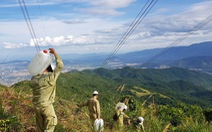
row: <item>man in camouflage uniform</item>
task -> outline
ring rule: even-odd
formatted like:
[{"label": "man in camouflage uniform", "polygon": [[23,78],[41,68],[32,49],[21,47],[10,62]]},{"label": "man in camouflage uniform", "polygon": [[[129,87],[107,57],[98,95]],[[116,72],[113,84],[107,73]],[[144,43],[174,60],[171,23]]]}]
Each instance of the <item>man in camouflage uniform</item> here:
[{"label": "man in camouflage uniform", "polygon": [[56,87],[56,81],[58,77],[61,72],[64,65],[61,59],[54,49],[53,48],[49,48],[50,52],[51,53],[55,56],[56,60],[56,67],[54,71],[51,66],[51,65],[48,66],[46,70],[42,73],[32,77],[31,81],[31,85],[33,92],[33,101],[32,99],[35,108],[36,118],[36,123],[39,132],[53,132],[57,123],[57,118],[53,105],[55,97]]},{"label": "man in camouflage uniform", "polygon": [[94,123],[95,119],[100,119],[100,105],[98,99],[98,92],[96,91],[93,92],[93,97],[89,99],[89,100],[84,103],[78,106],[80,107],[87,106],[89,111],[89,115],[92,121],[93,121]]}]

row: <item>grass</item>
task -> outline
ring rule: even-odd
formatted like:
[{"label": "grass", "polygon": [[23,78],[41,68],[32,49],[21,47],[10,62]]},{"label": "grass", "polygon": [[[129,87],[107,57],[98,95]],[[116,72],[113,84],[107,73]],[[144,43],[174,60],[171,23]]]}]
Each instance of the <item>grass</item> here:
[{"label": "grass", "polygon": [[[4,129],[8,129],[12,132],[18,131],[36,131],[35,120],[35,116],[31,100],[32,98],[32,94],[25,92],[21,91],[17,92],[15,90],[6,87],[0,90],[0,98],[1,96],[0,105],[0,126],[3,128],[1,125],[6,125]],[[212,129],[212,124],[205,121],[198,121],[192,117],[186,116],[186,118],[181,118],[181,123],[177,126],[173,126],[167,118],[167,111],[175,109],[178,113],[179,109],[170,108],[167,106],[163,114],[163,118],[157,114],[159,107],[155,104],[151,103],[150,105],[142,105],[143,102],[139,102],[137,106],[137,111],[132,112],[128,111],[125,113],[132,118],[132,121],[136,119],[139,115],[144,117],[144,122],[145,132],[159,132],[157,131],[166,132],[170,131],[181,132],[200,132],[198,131],[205,132],[210,132]],[[56,97],[56,101],[54,105],[56,113],[58,117],[58,124],[56,127],[55,132],[91,132],[93,129],[93,125],[90,121],[87,108],[79,109],[74,101],[75,100],[67,100]],[[117,101],[117,97],[111,96],[107,102],[100,102],[101,107],[101,111],[102,117],[104,121],[104,128],[105,126],[104,132],[114,132],[119,131],[114,128],[114,122],[112,118],[114,111],[115,101]],[[131,132],[135,129],[131,126],[126,126],[124,130],[126,132]],[[141,89],[147,93],[150,92],[144,89]],[[184,114],[181,112],[180,110],[180,114]],[[114,103],[110,103],[108,102],[114,102]],[[186,105],[184,107],[188,108]]]}]

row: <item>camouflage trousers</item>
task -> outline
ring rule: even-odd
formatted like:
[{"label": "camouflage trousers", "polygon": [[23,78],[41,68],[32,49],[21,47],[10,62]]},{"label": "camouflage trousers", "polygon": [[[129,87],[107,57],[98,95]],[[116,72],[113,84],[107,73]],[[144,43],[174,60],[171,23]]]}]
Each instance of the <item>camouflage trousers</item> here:
[{"label": "camouflage trousers", "polygon": [[55,111],[53,105],[50,105],[46,107],[35,107],[36,119],[36,123],[38,131],[39,132],[53,132],[55,128],[55,127],[57,124],[57,117],[55,113]]}]

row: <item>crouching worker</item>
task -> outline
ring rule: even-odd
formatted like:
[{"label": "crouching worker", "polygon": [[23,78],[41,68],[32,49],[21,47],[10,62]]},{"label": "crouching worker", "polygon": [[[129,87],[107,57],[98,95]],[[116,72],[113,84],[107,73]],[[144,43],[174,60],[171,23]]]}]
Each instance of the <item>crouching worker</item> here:
[{"label": "crouching worker", "polygon": [[116,128],[121,132],[124,130],[124,119],[128,119],[127,120],[128,125],[130,125],[130,118],[124,113],[127,109],[127,106],[125,105],[123,107],[119,107],[117,108],[118,110],[116,112],[117,116],[117,120],[116,124],[117,122]]},{"label": "crouching worker", "polygon": [[[56,60],[56,67],[54,71],[53,68],[51,65],[52,61],[50,64],[49,63],[45,70],[41,72],[37,75],[34,75],[31,80],[31,85],[33,93],[33,99],[32,101],[34,105],[36,116],[36,123],[38,131],[39,132],[53,132],[57,123],[57,118],[53,105],[55,97],[56,87],[56,82],[58,77],[61,72],[63,67],[63,63],[61,59],[54,49],[49,47],[49,54],[52,53]],[[48,54],[48,53],[45,49],[43,52],[45,52],[42,54]]]},{"label": "crouching worker", "polygon": [[141,117],[139,117],[133,122],[133,126],[136,131],[137,132],[139,132],[143,131],[144,132],[144,128],[143,121],[144,123],[144,118],[140,116]]}]

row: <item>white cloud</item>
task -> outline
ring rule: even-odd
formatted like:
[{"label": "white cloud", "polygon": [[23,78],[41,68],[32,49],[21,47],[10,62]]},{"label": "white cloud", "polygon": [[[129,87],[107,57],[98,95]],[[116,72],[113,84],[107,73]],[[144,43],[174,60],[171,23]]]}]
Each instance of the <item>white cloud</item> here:
[{"label": "white cloud", "polygon": [[115,15],[113,16],[117,15],[121,15],[125,13],[114,10],[116,9],[102,7],[98,8],[100,7],[92,7],[94,8],[89,8],[77,9],[80,11],[85,12],[91,14],[100,15],[104,15],[102,14],[107,15]]},{"label": "white cloud", "polygon": [[135,2],[135,0],[93,0],[89,2],[91,3],[90,4],[95,6],[99,6],[102,7],[103,6],[113,8],[121,8],[126,7],[133,2]]},{"label": "white cloud", "polygon": [[30,41],[30,46],[35,46],[35,43],[39,45],[40,46],[66,46],[77,45],[75,46],[89,45],[95,43],[95,42],[94,38],[92,38],[89,36],[75,36],[77,37],[70,35],[68,36],[59,36],[51,38],[52,37],[38,38],[33,40],[32,38]]},{"label": "white cloud", "polygon": [[[167,15],[159,14],[152,16],[151,15],[144,20],[142,24],[138,29],[138,30],[148,31],[152,36],[159,35],[164,35],[170,32],[178,33],[186,33],[192,30],[194,27],[208,16],[210,15],[209,9],[211,8],[212,2],[210,1],[206,1],[208,2],[204,2],[197,4],[192,5],[191,7],[186,10],[186,11],[175,14]],[[212,25],[210,21],[209,23],[208,23],[202,27],[203,29],[210,30]]]},{"label": "white cloud", "polygon": [[98,15],[121,15],[125,13],[117,10],[117,9],[126,7],[130,5],[131,4],[137,0],[94,0],[90,1],[88,0],[87,3],[91,5],[90,6],[86,8],[79,8],[78,10],[86,13]]},{"label": "white cloud", "polygon": [[4,48],[9,49],[20,48],[29,46],[27,44],[19,43],[18,44],[16,43],[4,42],[2,43]]},{"label": "white cloud", "polygon": [[[72,15],[71,19],[62,20],[60,19],[55,19],[47,17],[44,21],[46,32],[44,35],[44,29],[40,20],[32,20],[33,25],[37,36],[37,41],[40,46],[56,46],[60,51],[76,53],[110,52],[122,36],[130,24],[131,21],[126,19],[121,21],[108,19],[107,17],[100,18],[93,16],[89,17],[84,14],[79,16],[71,14]],[[157,13],[149,14],[147,16],[129,38],[120,50],[119,52],[123,52],[153,48],[160,47],[165,47],[177,39],[184,36],[188,31],[207,16],[210,12],[212,1],[207,1],[190,6],[186,11],[168,15],[164,13],[171,10],[163,7],[158,10]],[[0,34],[5,34],[0,36],[0,40],[4,42],[3,46],[6,48],[19,48],[29,46],[34,46],[34,42],[30,38],[29,32],[24,21],[14,22],[0,22]],[[122,12],[117,11],[116,9],[125,7],[135,1],[133,0],[114,1],[110,0],[93,0],[91,1],[85,0],[83,1],[91,5],[91,7],[81,9],[81,11],[93,14],[101,14],[120,15]],[[181,45],[186,45],[202,41],[207,41],[211,40],[212,32],[212,23],[210,22],[202,28],[192,33],[189,38],[178,44]],[[53,0],[49,2],[61,2]],[[75,1],[67,0],[70,2],[77,2]],[[14,40],[18,40],[16,45]],[[60,1],[63,2],[68,2],[66,1]]]},{"label": "white cloud", "polygon": [[[27,6],[34,6],[38,5],[42,6],[47,5],[52,5],[68,3],[78,3],[80,4],[85,3],[91,6],[100,7],[115,8],[113,9],[117,8],[121,8],[129,6],[130,4],[136,1],[137,0],[29,0],[25,1],[25,3]],[[4,3],[0,5],[0,7],[15,7],[19,6],[19,2],[15,0],[11,0],[11,2],[10,3],[6,1],[7,2],[2,2]]]}]

